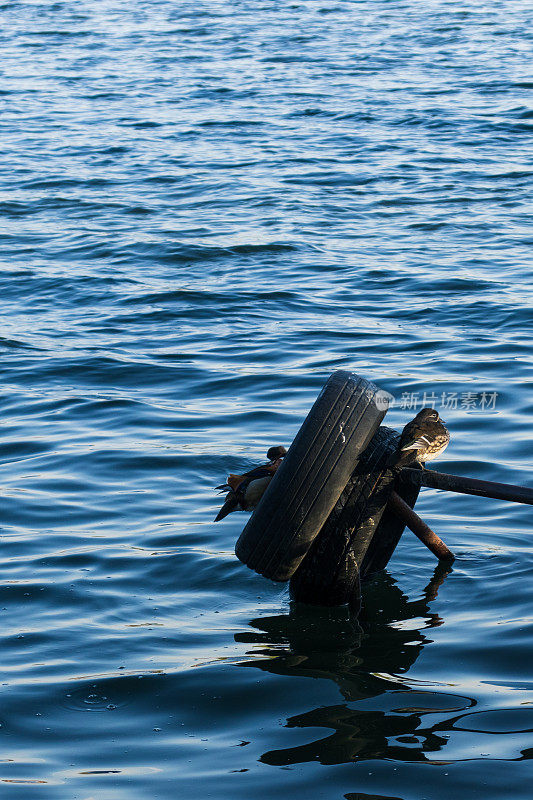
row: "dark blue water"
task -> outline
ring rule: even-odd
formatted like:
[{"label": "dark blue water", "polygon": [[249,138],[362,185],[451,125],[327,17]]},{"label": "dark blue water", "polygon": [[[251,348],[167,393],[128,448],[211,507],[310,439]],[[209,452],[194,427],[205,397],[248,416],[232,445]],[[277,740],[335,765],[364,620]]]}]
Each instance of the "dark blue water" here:
[{"label": "dark blue water", "polygon": [[458,555],[450,575],[436,573],[433,556],[406,533],[387,570],[366,588],[360,621],[339,612],[291,611],[287,590],[248,571],[232,554],[245,514],[213,524],[218,501],[213,489],[227,474],[263,460],[268,445],[290,442],[329,373],[348,368],[373,379],[397,398],[386,422],[401,428],[427,395],[433,397],[452,434],[443,470],[531,486],[531,236],[526,209],[531,196],[531,56],[533,13],[521,0],[482,3],[306,0],[288,5],[266,0],[199,2],[3,2],[0,104],[2,361],[0,795],[11,800],[168,800],[180,797],[387,800],[531,798],[533,739],[531,511],[529,507],[423,490],[416,508]]}]

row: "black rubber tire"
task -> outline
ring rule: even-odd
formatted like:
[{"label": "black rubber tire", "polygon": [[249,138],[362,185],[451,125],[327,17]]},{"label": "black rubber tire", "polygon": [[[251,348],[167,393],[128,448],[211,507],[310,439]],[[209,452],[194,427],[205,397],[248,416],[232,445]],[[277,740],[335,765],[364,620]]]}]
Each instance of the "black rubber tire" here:
[{"label": "black rubber tire", "polygon": [[[385,466],[391,454],[396,450],[399,435],[390,428],[380,427],[361,457],[345,488],[322,529],[291,581],[291,596],[295,601],[316,605],[337,605],[346,603],[357,607],[360,597],[360,569],[384,511],[395,481],[395,474]],[[379,542],[375,548],[380,553]]]},{"label": "black rubber tire", "polygon": [[387,406],[386,394],[365,379],[345,371],[337,371],[328,380],[305,420],[282,463],[237,542],[235,555],[253,570],[275,581],[286,581],[293,575],[323,526],[355,468],[359,457],[372,438],[385,414]]},{"label": "black rubber tire", "polygon": [[[388,506],[384,511],[362,562],[360,572],[360,579],[364,582],[386,567],[396,548],[405,529],[405,525]],[[403,500],[413,509],[420,491],[420,487],[397,479],[394,484],[394,489]],[[413,463],[410,467],[421,469],[420,465]]]}]

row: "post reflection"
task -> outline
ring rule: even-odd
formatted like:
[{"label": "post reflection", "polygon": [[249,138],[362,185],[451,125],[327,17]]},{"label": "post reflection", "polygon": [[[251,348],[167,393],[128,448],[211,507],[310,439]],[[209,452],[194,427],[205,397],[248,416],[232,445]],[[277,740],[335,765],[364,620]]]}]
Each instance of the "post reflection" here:
[{"label": "post reflection", "polygon": [[[236,640],[252,644],[256,658],[240,664],[281,675],[328,678],[337,684],[345,702],[330,706],[315,708],[287,719],[287,727],[331,729],[332,733],[315,741],[294,747],[263,753],[261,761],[270,765],[283,766],[313,761],[328,765],[339,764],[361,759],[380,758],[431,762],[447,742],[433,716],[433,726],[424,724],[425,714],[456,712],[472,705],[471,699],[410,688],[400,677],[411,668],[429,639],[427,631],[442,624],[443,620],[429,609],[450,569],[439,566],[420,598],[410,601],[387,573],[381,575],[366,592],[363,611],[357,620],[345,609],[325,609],[293,604],[288,614],[253,619],[250,631],[236,635]],[[377,709],[367,700],[390,694],[391,703],[376,703]],[[444,757],[437,755],[439,764]]]}]

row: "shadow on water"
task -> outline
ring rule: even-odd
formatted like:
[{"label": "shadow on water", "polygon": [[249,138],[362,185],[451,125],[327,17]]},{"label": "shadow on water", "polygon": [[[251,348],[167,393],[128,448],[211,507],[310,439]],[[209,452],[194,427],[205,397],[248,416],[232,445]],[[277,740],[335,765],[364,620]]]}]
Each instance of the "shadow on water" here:
[{"label": "shadow on water", "polygon": [[[254,653],[260,657],[240,664],[279,675],[330,679],[337,684],[345,703],[318,707],[287,719],[286,727],[305,729],[327,728],[335,731],[330,735],[299,746],[266,752],[261,757],[262,762],[276,767],[312,762],[332,765],[367,759],[388,759],[434,763],[428,754],[442,751],[448,739],[439,733],[442,717],[471,708],[476,702],[470,698],[411,686],[400,677],[412,667],[429,639],[422,631],[441,625],[443,620],[428,607],[451,569],[439,566],[419,599],[411,601],[385,572],[368,587],[361,615],[356,620],[346,608],[328,609],[293,604],[289,614],[254,619],[250,622],[254,630],[236,635],[236,640],[254,645]],[[432,725],[423,724],[424,715],[432,715]]]}]

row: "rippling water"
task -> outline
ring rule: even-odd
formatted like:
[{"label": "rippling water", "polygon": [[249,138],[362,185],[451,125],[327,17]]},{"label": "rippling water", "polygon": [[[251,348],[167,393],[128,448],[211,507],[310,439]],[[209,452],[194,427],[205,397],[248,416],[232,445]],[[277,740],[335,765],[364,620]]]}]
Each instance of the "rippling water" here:
[{"label": "rippling water", "polygon": [[267,0],[196,2],[5,2],[2,4],[1,163],[2,442],[0,783],[2,797],[51,800],[290,797],[365,800],[530,797],[533,715],[530,508],[424,489],[416,507],[458,555],[451,574],[441,573],[414,537],[405,535],[387,570],[367,586],[360,620],[339,611],[291,610],[286,589],[249,572],[232,554],[245,514],[213,524],[218,499],[212,489],[228,473],[262,460],[268,445],[290,442],[327,376],[336,368],[352,369],[378,382],[398,399],[386,422],[400,428],[414,413],[405,406],[434,392],[453,439],[441,462],[447,471],[531,485],[531,233],[525,222],[531,191],[531,6],[518,0],[484,3],[305,0],[286,5]]}]

